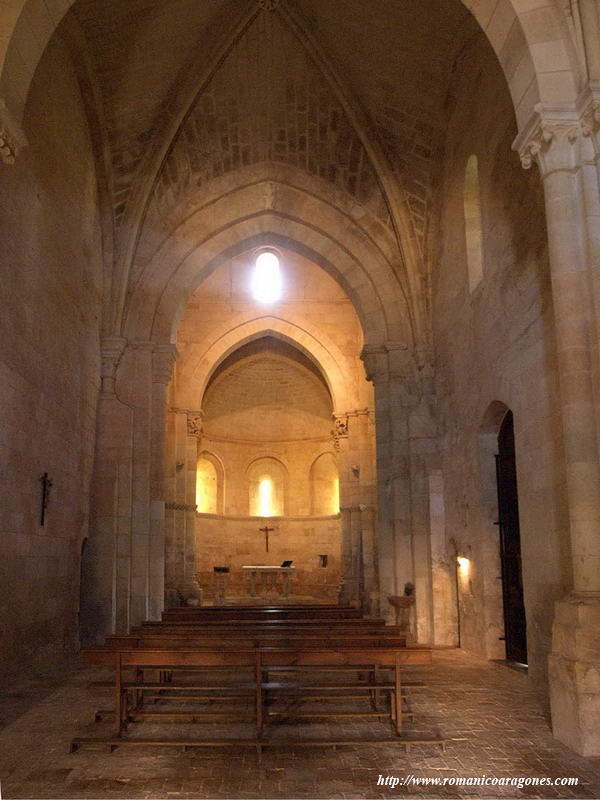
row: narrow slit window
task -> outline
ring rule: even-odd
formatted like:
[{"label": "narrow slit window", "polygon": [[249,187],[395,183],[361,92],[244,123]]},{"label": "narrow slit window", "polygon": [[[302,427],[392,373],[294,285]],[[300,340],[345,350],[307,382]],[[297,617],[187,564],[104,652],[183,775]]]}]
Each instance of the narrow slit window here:
[{"label": "narrow slit window", "polygon": [[477,156],[471,155],[468,159],[465,172],[464,191],[464,209],[465,231],[467,263],[470,293],[478,286],[483,277],[483,236],[478,161]]},{"label": "narrow slit window", "polygon": [[282,280],[279,259],[274,251],[266,250],[259,253],[255,261],[254,271],[252,279],[252,293],[255,300],[262,303],[275,303],[281,298],[282,292]]},{"label": "narrow slit window", "polygon": [[260,516],[273,516],[273,483],[271,479],[267,477],[260,479],[259,488],[259,502]]}]

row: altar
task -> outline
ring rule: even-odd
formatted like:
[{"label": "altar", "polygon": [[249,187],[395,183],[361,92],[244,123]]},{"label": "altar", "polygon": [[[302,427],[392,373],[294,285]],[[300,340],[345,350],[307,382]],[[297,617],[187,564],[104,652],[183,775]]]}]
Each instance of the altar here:
[{"label": "altar", "polygon": [[279,566],[249,565],[242,567],[243,571],[250,576],[250,594],[253,598],[257,593],[257,575],[260,579],[260,588],[262,592],[273,591],[277,590],[277,578],[281,574],[283,578],[282,587],[282,594],[287,597],[290,593],[292,576],[296,568],[292,566]]}]

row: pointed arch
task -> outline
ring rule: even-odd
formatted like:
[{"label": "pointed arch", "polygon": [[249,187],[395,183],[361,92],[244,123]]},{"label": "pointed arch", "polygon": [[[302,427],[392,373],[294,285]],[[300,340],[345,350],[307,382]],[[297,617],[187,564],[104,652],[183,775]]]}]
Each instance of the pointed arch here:
[{"label": "pointed arch", "polygon": [[362,325],[365,339],[369,344],[380,344],[389,339],[414,344],[415,338],[410,325],[407,302],[386,253],[358,226],[350,215],[299,188],[285,184],[262,180],[254,184],[238,187],[208,205],[193,211],[146,260],[129,299],[123,335],[134,340],[174,341],[178,321],[189,298],[198,285],[222,263],[233,256],[263,244],[278,245],[304,255],[327,271],[342,287],[353,303]]},{"label": "pointed arch", "polygon": [[[577,53],[565,14],[556,0],[538,0],[532,9],[531,0],[498,0],[494,3],[477,0],[462,0],[484,31],[496,54],[509,86],[519,127],[524,127],[539,102],[554,106],[574,103],[581,86]],[[397,237],[399,256],[396,269],[402,276],[408,301],[405,311],[418,341],[423,345],[427,338],[427,315],[422,291],[421,256],[406,201],[393,170],[371,129],[368,119],[348,89],[340,72],[323,51],[307,23],[294,8],[283,3],[275,13],[285,21],[322,73],[338,98],[367,152],[387,199]],[[125,307],[125,292],[153,186],[166,155],[198,95],[251,22],[262,12],[252,3],[233,23],[216,49],[211,63],[196,72],[190,70],[182,88],[176,88],[164,129],[158,132],[140,165],[123,229],[126,238],[117,243],[115,262],[116,275],[114,301],[109,311],[107,330],[117,333]],[[0,24],[0,92],[17,124],[21,122],[32,78],[45,47],[74,0],[8,0]]]},{"label": "pointed arch", "polygon": [[249,318],[245,314],[213,331],[213,341],[204,352],[198,348],[187,348],[180,358],[177,367],[183,375],[194,376],[194,381],[182,380],[181,385],[195,385],[197,393],[194,397],[183,396],[176,398],[179,405],[193,407],[202,396],[213,372],[230,354],[246,343],[270,335],[287,341],[310,358],[320,370],[328,386],[332,399],[334,413],[339,413],[358,406],[355,388],[347,378],[348,370],[344,369],[344,357],[335,344],[326,335],[306,321],[300,326],[288,320],[270,316]]}]

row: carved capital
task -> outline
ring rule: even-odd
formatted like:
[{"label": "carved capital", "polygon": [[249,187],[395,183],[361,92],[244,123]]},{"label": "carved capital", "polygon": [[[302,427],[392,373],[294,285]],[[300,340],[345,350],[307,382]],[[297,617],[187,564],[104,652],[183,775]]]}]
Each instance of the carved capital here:
[{"label": "carved capital", "polygon": [[388,356],[388,352],[384,345],[365,345],[360,355],[360,357],[364,364],[366,373],[367,380],[376,384],[387,380],[389,375]]},{"label": "carved capital", "polygon": [[348,438],[349,434],[349,422],[347,414],[337,415],[339,414],[333,414],[334,428],[332,432],[334,443],[334,449],[339,452],[340,446],[340,439]]},{"label": "carved capital", "polygon": [[589,100],[584,109],[582,114],[581,131],[586,140],[591,142],[592,154],[596,159],[600,157],[600,99],[597,95]]},{"label": "carved capital", "polygon": [[0,159],[6,164],[14,164],[19,151],[26,146],[27,142],[26,138],[20,126],[9,111],[4,101],[0,98]]},{"label": "carved capital", "polygon": [[525,142],[518,150],[523,168],[530,169],[534,161],[538,164],[542,177],[552,172],[559,171],[571,171],[577,167],[579,160],[578,144],[581,133],[580,125],[577,119],[565,117],[566,118],[541,119],[530,133]]},{"label": "carved capital", "polygon": [[523,167],[529,169],[535,161],[539,167],[542,177],[557,171],[574,171],[592,157],[600,155],[600,85],[590,82],[573,105],[552,107],[539,103],[529,120],[519,133],[513,144],[513,148],[519,153]]},{"label": "carved capital", "polygon": [[200,438],[202,434],[203,430],[203,415],[201,412],[193,414],[189,413],[187,415],[187,431],[188,435],[194,436]]},{"label": "carved capital", "polygon": [[127,343],[126,339],[118,337],[112,337],[101,340],[101,363],[100,367],[101,383],[101,393],[105,395],[115,393],[116,370]]},{"label": "carved capital", "polygon": [[584,136],[591,136],[600,130],[600,99],[593,99],[590,103],[582,115],[582,131]]},{"label": "carved capital", "polygon": [[349,433],[349,426],[348,415],[333,415],[334,423],[334,431],[335,435],[339,438],[343,438],[348,437]]},{"label": "carved capital", "polygon": [[173,367],[178,355],[177,348],[173,345],[157,345],[153,351],[152,362],[152,373],[153,383],[163,384],[166,385],[170,382],[172,375]]}]

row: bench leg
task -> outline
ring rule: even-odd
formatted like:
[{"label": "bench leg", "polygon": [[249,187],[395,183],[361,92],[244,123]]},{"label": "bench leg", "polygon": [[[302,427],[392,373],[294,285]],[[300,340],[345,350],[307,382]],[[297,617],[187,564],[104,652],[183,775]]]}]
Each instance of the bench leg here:
[{"label": "bench leg", "polygon": [[[135,689],[135,709],[138,710],[143,706],[144,699],[143,696],[143,689]],[[135,673],[135,679],[137,684],[143,682],[144,676],[144,670],[137,666]]]},{"label": "bench leg", "polygon": [[396,734],[400,736],[402,728],[402,713],[401,682],[400,667],[397,655],[396,657],[395,670],[395,687],[393,700],[394,710],[394,718]]},{"label": "bench leg", "polygon": [[262,671],[260,652],[256,653],[255,674],[255,703],[256,725],[256,731],[257,739],[262,738],[263,724],[263,716],[262,683]]},{"label": "bench leg", "polygon": [[[379,690],[375,688],[371,692],[371,700],[372,706],[375,711],[378,711],[379,707]],[[379,665],[374,665],[372,670],[370,674],[371,679],[371,683],[375,684],[379,682]]]},{"label": "bench leg", "polygon": [[120,737],[123,726],[124,712],[124,704],[126,714],[127,699],[123,692],[122,683],[121,654],[119,653],[116,660],[115,667],[115,736]]}]

